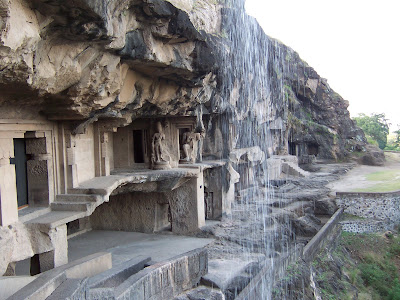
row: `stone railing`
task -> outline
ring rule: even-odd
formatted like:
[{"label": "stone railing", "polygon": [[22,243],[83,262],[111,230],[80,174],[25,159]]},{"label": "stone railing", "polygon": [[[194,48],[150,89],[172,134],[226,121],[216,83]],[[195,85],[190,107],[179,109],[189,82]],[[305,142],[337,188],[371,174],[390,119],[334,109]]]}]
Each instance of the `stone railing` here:
[{"label": "stone railing", "polygon": [[334,243],[334,242],[340,233],[342,229],[338,225],[341,217],[343,213],[343,209],[339,208],[336,212],[320,230],[306,245],[303,250],[303,259],[308,262],[314,259],[316,254],[321,250],[323,246],[329,246]]},{"label": "stone railing", "polygon": [[303,259],[307,262],[311,262],[322,247],[329,247],[333,245],[341,231],[341,227],[339,222],[344,210],[340,208],[308,243],[304,248],[299,245],[289,253],[281,256],[274,261],[273,265],[267,263],[262,269],[250,282],[234,300],[238,300],[267,299],[268,295],[268,290],[273,287],[274,280],[283,277],[287,266],[299,259]]}]

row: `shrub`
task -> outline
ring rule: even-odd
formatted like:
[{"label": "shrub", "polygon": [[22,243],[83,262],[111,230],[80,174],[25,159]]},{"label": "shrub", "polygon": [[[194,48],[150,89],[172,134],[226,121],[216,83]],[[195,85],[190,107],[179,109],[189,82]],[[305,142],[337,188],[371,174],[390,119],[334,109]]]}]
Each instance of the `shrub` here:
[{"label": "shrub", "polygon": [[390,291],[390,288],[388,284],[391,280],[391,275],[386,272],[380,268],[377,264],[363,264],[361,265],[360,266],[361,276],[367,285],[372,287],[378,291],[380,295],[384,296],[388,296]]}]

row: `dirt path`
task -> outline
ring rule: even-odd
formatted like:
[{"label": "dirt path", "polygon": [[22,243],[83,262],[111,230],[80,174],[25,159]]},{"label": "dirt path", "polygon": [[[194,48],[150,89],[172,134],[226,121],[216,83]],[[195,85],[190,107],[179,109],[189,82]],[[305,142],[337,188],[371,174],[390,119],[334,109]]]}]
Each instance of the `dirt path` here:
[{"label": "dirt path", "polygon": [[386,162],[384,166],[370,166],[360,165],[351,170],[339,180],[331,183],[327,186],[335,191],[349,192],[351,191],[380,192],[387,192],[396,190],[400,190],[400,153],[395,153],[385,152]]}]

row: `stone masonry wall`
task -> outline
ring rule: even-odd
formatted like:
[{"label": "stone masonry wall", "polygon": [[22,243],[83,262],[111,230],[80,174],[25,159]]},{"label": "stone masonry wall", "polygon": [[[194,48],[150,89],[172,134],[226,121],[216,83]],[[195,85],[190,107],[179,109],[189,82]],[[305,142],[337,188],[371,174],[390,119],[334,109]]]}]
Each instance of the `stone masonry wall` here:
[{"label": "stone masonry wall", "polygon": [[356,193],[338,192],[336,196],[336,202],[338,206],[344,208],[345,212],[346,213],[365,218],[378,220],[396,224],[400,222],[400,190],[395,192],[385,193]]},{"label": "stone masonry wall", "polygon": [[344,221],[340,222],[340,223],[342,227],[342,231],[353,233],[361,234],[362,233],[369,233],[382,232],[390,230],[392,230],[395,224],[382,221],[368,220],[357,220],[353,221]]}]

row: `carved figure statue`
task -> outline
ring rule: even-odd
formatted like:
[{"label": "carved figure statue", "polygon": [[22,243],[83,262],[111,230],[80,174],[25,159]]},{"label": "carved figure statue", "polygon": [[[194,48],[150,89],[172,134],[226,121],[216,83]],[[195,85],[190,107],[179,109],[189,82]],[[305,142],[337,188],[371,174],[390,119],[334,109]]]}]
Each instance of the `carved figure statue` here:
[{"label": "carved figure statue", "polygon": [[[182,137],[182,158],[179,163],[188,163],[201,162],[201,150],[202,146],[201,142],[204,135],[203,133],[195,132],[185,132]],[[199,156],[200,154],[200,158],[199,160]]]},{"label": "carved figure statue", "polygon": [[152,139],[152,157],[153,169],[166,169],[170,168],[170,166],[169,162],[166,158],[167,155],[167,151],[164,144],[165,136],[163,132],[163,130],[161,122],[157,122],[156,125],[156,131],[153,136]]}]

